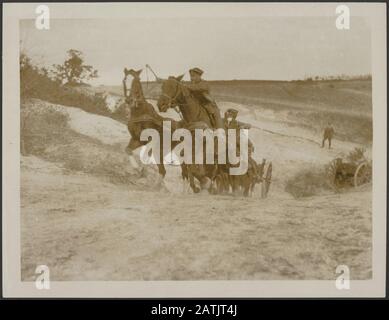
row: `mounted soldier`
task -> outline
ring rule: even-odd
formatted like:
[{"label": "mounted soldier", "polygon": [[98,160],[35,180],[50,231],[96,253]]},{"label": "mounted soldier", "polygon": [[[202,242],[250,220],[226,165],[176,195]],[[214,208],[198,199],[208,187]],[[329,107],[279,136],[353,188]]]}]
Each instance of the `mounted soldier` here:
[{"label": "mounted soldier", "polygon": [[[200,103],[200,100],[211,107],[215,107],[212,98],[209,98],[209,89],[201,78],[202,70],[191,70],[192,83],[186,83],[182,82],[183,75],[177,76],[170,76],[162,82],[161,92],[158,98],[157,104],[159,112],[167,112],[168,109],[174,109],[178,108],[183,120],[183,127],[192,130],[198,128],[204,129],[204,125],[208,128],[213,127],[209,114],[204,105]],[[237,182],[240,180],[238,175],[229,175],[231,166],[226,158],[227,163],[218,165],[217,160],[214,164],[196,165],[189,164],[188,176],[193,190],[196,193],[196,188],[193,177],[198,180],[203,189],[207,189],[206,177],[216,182],[217,193],[228,192],[230,185],[228,181],[232,177]],[[254,150],[252,144],[249,142],[248,154],[249,158],[249,172],[246,172],[246,179],[245,190],[247,195],[253,180],[250,176],[251,171],[253,176],[258,176],[255,171],[251,157],[251,154]],[[269,163],[266,173],[266,179],[259,179],[262,183],[263,193],[265,197],[268,191],[271,179],[271,163]],[[236,155],[240,157],[239,142],[240,139],[233,139],[237,141],[232,143],[232,147],[236,148]],[[239,126],[238,132],[241,129],[249,129],[250,125],[238,122]],[[224,124],[219,117],[219,128],[224,128]],[[214,114],[220,117],[219,109]],[[226,146],[228,149],[229,143],[228,134]],[[236,182],[232,186],[237,186]],[[205,92],[206,98],[203,97]],[[199,96],[196,99],[195,95]],[[194,167],[199,167],[198,170]],[[238,144],[234,146],[233,143]]]},{"label": "mounted soldier", "polygon": [[220,111],[214,99],[211,97],[209,85],[201,77],[203,73],[201,69],[196,67],[189,70],[191,82],[186,84],[185,85],[199,103],[204,107],[208,114],[212,124],[213,128],[223,128],[223,123],[220,115]]}]

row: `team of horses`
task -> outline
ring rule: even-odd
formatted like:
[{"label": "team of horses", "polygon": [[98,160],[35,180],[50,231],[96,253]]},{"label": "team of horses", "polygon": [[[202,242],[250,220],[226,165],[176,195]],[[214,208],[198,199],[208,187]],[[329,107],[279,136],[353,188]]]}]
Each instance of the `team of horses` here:
[{"label": "team of horses", "polygon": [[[128,129],[131,137],[126,150],[134,164],[134,150],[149,143],[140,139],[142,130],[147,129],[153,129],[157,130],[161,139],[166,138],[166,131],[164,135],[163,121],[170,121],[172,131],[181,128],[188,129],[194,135],[195,129],[213,129],[207,112],[192,95],[182,82],[183,76],[171,76],[167,79],[162,81],[161,91],[157,103],[159,112],[164,113],[170,108],[176,109],[181,115],[182,120],[178,121],[173,119],[161,116],[146,99],[137,100],[136,107],[129,107],[129,114]],[[265,160],[258,164],[251,158],[250,164],[247,171],[240,175],[229,175],[229,170],[232,165],[228,162],[219,165],[216,158],[214,164],[195,164],[194,162],[181,164],[181,171],[183,180],[188,182],[194,194],[205,190],[213,194],[226,194],[231,192],[248,196],[253,193],[256,184],[262,183],[261,197],[266,197],[270,187],[272,167],[271,163],[267,164]],[[166,174],[164,163],[166,152],[162,147],[164,142],[161,140],[159,156],[160,160],[156,161],[161,182]],[[129,100],[131,96],[143,96],[143,92],[128,92],[126,85],[127,72],[123,80],[125,100],[129,104],[134,102]],[[142,90],[139,77],[134,77],[130,90]],[[181,142],[171,140],[172,150]],[[192,147],[192,157],[194,160],[196,148]],[[215,141],[215,151],[217,148],[217,141]],[[217,157],[217,151],[214,156]]]}]

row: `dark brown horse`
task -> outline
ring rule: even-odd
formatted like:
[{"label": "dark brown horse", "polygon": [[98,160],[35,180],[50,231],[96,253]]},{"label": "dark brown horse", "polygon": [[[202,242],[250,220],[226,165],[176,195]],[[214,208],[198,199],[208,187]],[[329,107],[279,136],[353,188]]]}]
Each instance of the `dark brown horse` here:
[{"label": "dark brown horse", "polygon": [[[253,192],[255,185],[260,182],[264,183],[263,177],[265,166],[265,160],[261,164],[257,164],[252,157],[254,147],[250,140],[248,142],[248,161],[249,163],[247,172],[241,175],[229,175],[229,168],[239,165],[230,165],[227,154],[227,164],[219,164],[215,161],[216,165],[183,165],[183,176],[189,178],[192,189],[197,192],[194,185],[193,177],[197,178],[203,186],[204,182],[208,178],[216,182],[217,188],[216,193],[228,193],[231,187],[234,194],[242,192],[245,197]],[[213,128],[207,112],[192,95],[181,81],[184,76],[172,77],[172,76],[162,82],[162,92],[157,103],[159,111],[164,112],[168,109],[178,107],[180,113],[184,121],[183,126],[186,128]],[[234,147],[237,154],[240,154],[240,144],[238,139],[232,146],[227,138],[227,144],[228,148]],[[270,182],[265,181],[267,183],[263,189],[266,195]],[[237,134],[239,137],[239,129]],[[216,157],[218,152],[215,152]]]},{"label": "dark brown horse", "polygon": [[[131,136],[129,143],[125,150],[129,156],[132,166],[139,167],[139,164],[133,155],[133,151],[142,146],[146,145],[149,141],[141,141],[140,137],[143,130],[148,129],[154,129],[159,133],[160,139],[160,159],[155,159],[157,163],[159,173],[161,178],[160,181],[165,177],[166,171],[163,161],[167,153],[163,151],[163,121],[170,121],[172,130],[173,131],[182,126],[180,123],[170,118],[163,117],[156,112],[154,108],[144,97],[139,77],[140,71],[129,70],[125,69],[125,76],[123,80],[123,87],[128,117],[128,130]],[[126,80],[129,73],[134,77],[131,86],[130,94],[129,95],[126,84]],[[172,148],[178,143],[172,142]]]},{"label": "dark brown horse", "polygon": [[[249,162],[248,171],[241,175],[229,175],[229,168],[239,165],[230,165],[227,154],[227,164],[217,164],[217,143],[215,143],[215,164],[204,164],[200,165],[190,164],[182,164],[183,177],[187,177],[194,192],[200,191],[194,184],[194,178],[200,181],[201,188],[208,188],[209,180],[216,182],[217,188],[216,193],[228,193],[231,186],[234,194],[237,194],[241,190],[244,196],[248,196],[253,190],[255,185],[262,181],[265,162],[258,164],[250,157],[253,150],[253,145],[249,139],[248,152]],[[184,76],[174,77],[172,76],[162,82],[162,91],[157,103],[160,112],[165,112],[170,108],[174,108],[178,107],[179,112],[183,120],[182,126],[190,130],[212,128],[212,124],[207,112],[181,81]],[[240,153],[240,147],[239,138],[237,137],[234,142],[226,141],[228,148],[233,148],[238,156]],[[202,150],[206,150],[205,144]],[[236,134],[239,136],[239,129]],[[194,155],[191,156],[193,161]],[[194,147],[192,151],[194,154]]]},{"label": "dark brown horse", "polygon": [[206,124],[208,128],[213,128],[208,114],[206,110],[199,103],[181,81],[184,75],[180,75],[182,76],[176,77],[172,76],[162,82],[162,92],[158,100],[157,104],[160,112],[166,112],[168,108],[173,108],[177,106],[179,109],[185,122],[188,123],[202,122]]},{"label": "dark brown horse", "polygon": [[[181,81],[184,75],[177,77],[171,76],[162,82],[162,91],[157,103],[160,112],[165,112],[170,108],[178,108],[183,120],[183,127],[190,130],[194,139],[194,129],[212,129],[212,124],[207,112],[192,95],[190,92]],[[217,166],[214,164],[205,164],[205,160],[202,164],[184,164],[184,177],[188,178],[190,185],[194,192],[198,192],[200,189],[195,186],[194,179],[195,178],[199,181],[202,189],[209,189],[211,186],[211,182],[215,177],[217,170]],[[192,161],[194,158],[195,149],[193,144],[192,151]],[[204,154],[204,161],[206,156],[205,154]]]}]

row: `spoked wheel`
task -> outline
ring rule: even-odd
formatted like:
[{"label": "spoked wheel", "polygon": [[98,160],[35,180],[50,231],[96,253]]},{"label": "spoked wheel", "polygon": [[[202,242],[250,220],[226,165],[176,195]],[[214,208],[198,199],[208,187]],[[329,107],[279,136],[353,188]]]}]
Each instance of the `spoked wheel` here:
[{"label": "spoked wheel", "polygon": [[270,162],[267,166],[267,167],[264,171],[264,173],[262,181],[261,198],[266,198],[269,191],[272,177],[272,163]]},{"label": "spoked wheel", "polygon": [[357,187],[363,184],[367,183],[371,181],[372,171],[371,165],[367,162],[362,162],[357,168],[354,175],[354,187]]}]

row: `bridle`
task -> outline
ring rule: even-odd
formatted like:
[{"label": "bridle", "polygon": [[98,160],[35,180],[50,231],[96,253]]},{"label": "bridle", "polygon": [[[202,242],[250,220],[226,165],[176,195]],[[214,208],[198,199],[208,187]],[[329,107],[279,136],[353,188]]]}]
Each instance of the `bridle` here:
[{"label": "bridle", "polygon": [[177,99],[180,93],[180,84],[177,80],[173,79],[169,79],[167,80],[172,80],[176,82],[176,89],[175,93],[172,97],[162,92],[161,95],[166,98],[168,99],[168,108],[170,108],[177,104],[176,98]]},{"label": "bridle", "polygon": [[176,100],[180,93],[180,82],[172,78],[168,80],[172,80],[175,81],[177,85],[175,94],[172,97],[162,92],[161,95],[166,98],[170,100],[168,100],[168,105],[167,109],[169,108],[173,108],[179,115],[181,119],[181,120],[185,121],[184,117],[182,113],[177,106],[178,104]]},{"label": "bridle", "polygon": [[[172,106],[177,104],[177,102],[176,100],[180,93],[180,82],[178,81],[173,77],[168,77],[170,78],[166,80],[171,80],[175,81],[177,85],[176,87],[176,91],[173,97],[170,96],[162,92],[161,95],[162,96],[168,99],[168,108],[175,108]],[[158,77],[148,64],[146,64],[146,67],[147,85],[148,87],[148,68],[153,73],[157,81],[162,80],[162,79]]]}]

